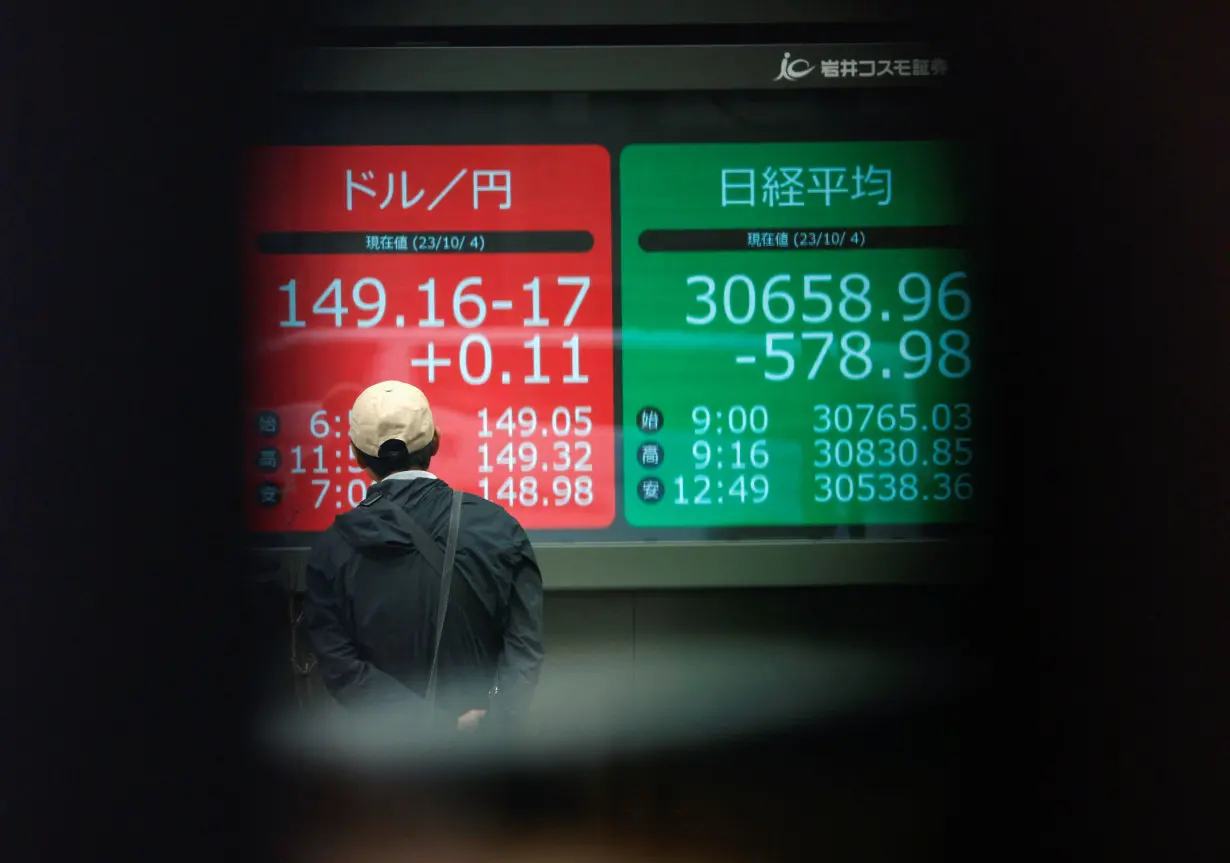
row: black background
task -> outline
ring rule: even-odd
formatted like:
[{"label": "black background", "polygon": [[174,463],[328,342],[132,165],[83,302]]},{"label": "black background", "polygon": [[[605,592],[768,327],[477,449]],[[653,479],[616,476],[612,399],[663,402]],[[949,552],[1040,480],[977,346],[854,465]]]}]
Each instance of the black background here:
[{"label": "black background", "polygon": [[[7,859],[70,859],[70,853],[130,859],[263,859],[278,797],[243,742],[251,717],[247,670],[258,630],[244,618],[237,486],[239,331],[236,231],[239,149],[262,106],[264,77],[293,12],[225,1],[198,7],[43,3],[12,11],[5,22],[4,245],[4,464],[5,756]],[[971,808],[948,858],[1226,860],[1226,565],[1226,232],[1222,44],[1224,24],[1178,0],[1148,9],[1121,3],[997,4],[964,21],[962,39],[981,69],[963,97],[997,143],[997,277],[1004,357],[1000,398],[1017,421],[1002,458],[1008,484],[998,521],[994,592],[981,607],[1000,669],[998,696],[951,720],[968,748]],[[1020,256],[1020,229],[1048,222],[1057,241]],[[728,31],[727,40],[751,40],[745,25]]]}]

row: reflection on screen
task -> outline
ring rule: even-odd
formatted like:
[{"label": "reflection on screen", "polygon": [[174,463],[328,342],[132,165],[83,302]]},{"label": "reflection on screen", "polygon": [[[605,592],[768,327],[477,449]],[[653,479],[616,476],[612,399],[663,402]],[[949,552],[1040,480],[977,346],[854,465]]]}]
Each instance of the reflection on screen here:
[{"label": "reflection on screen", "polygon": [[671,108],[673,141],[656,140],[647,119],[618,115],[616,99],[605,122],[551,126],[552,112],[509,107],[519,135],[480,133],[476,112],[454,102],[440,109],[452,132],[423,131],[394,106],[369,113],[367,132],[297,132],[252,150],[245,243],[248,307],[247,521],[252,533],[267,537],[312,535],[363,499],[370,485],[347,445],[348,410],[361,389],[384,378],[412,382],[430,397],[443,444],[431,468],[452,485],[502,504],[538,538],[595,541],[768,537],[851,538],[926,536],[976,523],[989,493],[983,473],[986,421],[976,392],[986,383],[982,335],[986,289],[971,259],[958,144],[942,135],[855,134],[771,136],[754,123],[680,103]]}]

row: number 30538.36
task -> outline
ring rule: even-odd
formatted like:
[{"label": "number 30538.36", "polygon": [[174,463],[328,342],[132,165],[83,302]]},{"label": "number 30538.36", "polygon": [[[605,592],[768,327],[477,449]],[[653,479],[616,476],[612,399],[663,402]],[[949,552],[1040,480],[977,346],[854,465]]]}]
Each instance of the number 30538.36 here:
[{"label": "number 30538.36", "polygon": [[814,500],[818,503],[921,501],[925,502],[964,501],[971,499],[974,492],[972,476],[968,474],[937,473],[922,477],[913,473],[866,472],[862,473],[818,473],[814,475],[815,489]]}]

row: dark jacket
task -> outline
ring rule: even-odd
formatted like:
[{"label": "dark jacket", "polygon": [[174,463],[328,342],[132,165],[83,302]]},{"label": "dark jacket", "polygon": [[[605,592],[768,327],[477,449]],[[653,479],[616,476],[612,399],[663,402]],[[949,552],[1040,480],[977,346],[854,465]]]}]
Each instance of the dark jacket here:
[{"label": "dark jacket", "polygon": [[[440,479],[422,477],[411,479],[390,478],[370,488],[365,504],[341,516],[316,542],[307,565],[304,625],[325,685],[340,703],[349,707],[403,704],[409,708],[423,707],[436,630],[441,576],[419,553],[392,508],[398,506],[435,539],[442,552],[446,542],[452,489]],[[499,505],[467,492],[463,502],[453,578],[438,667],[437,708],[451,720],[471,709],[490,709],[492,723],[522,714],[530,700],[543,658],[542,580],[531,545],[520,524]],[[490,700],[487,694],[498,681],[498,695]]]}]

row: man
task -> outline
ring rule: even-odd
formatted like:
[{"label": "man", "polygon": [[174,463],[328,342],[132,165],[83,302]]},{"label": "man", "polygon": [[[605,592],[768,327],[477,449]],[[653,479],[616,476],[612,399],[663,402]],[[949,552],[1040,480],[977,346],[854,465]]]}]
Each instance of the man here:
[{"label": "man", "polygon": [[[350,440],[356,460],[375,482],[362,504],[339,517],[316,542],[307,565],[304,625],[325,685],[338,702],[347,707],[403,705],[422,714],[436,638],[441,575],[417,549],[405,519],[413,519],[437,544],[443,558],[454,490],[427,470],[441,443],[425,394],[409,384],[389,380],[368,388],[355,400],[350,421]],[[439,649],[435,721],[441,718],[465,731],[484,723],[505,726],[523,716],[536,685],[542,660],[542,583],[534,552],[520,524],[498,504],[464,493],[451,587]]]}]

